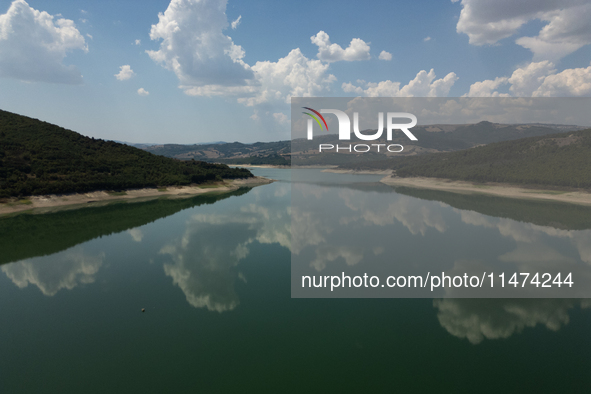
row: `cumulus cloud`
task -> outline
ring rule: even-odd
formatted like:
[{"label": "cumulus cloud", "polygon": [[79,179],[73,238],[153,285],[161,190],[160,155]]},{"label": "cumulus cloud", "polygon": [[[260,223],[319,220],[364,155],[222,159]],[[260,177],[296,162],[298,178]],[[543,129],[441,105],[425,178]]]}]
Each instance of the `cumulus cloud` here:
[{"label": "cumulus cloud", "polygon": [[[557,72],[555,65],[549,61],[543,61],[539,62],[534,62],[522,67],[516,69],[510,77],[500,77],[493,80],[486,80],[481,82],[477,82],[471,85],[469,93],[464,96],[473,97],[501,97],[505,96],[528,97],[553,97],[576,96],[587,96],[591,95],[591,67],[583,68],[566,69],[561,72]],[[508,89],[511,94],[507,93],[499,93],[498,89],[504,85],[508,85]]]},{"label": "cumulus cloud", "polygon": [[392,54],[384,50],[383,50],[380,54],[378,58],[381,60],[390,61],[392,58]]},{"label": "cumulus cloud", "polygon": [[33,9],[23,0],[14,0],[5,14],[0,15],[0,77],[14,78],[19,80],[71,84],[82,84],[82,75],[76,67],[64,65],[63,61],[69,51],[77,50],[88,51],[85,39],[76,28],[74,21],[53,16],[46,12]]},{"label": "cumulus cloud", "polygon": [[432,39],[430,38],[432,37],[428,36],[424,38],[423,41],[426,42],[430,41]]},{"label": "cumulus cloud", "polygon": [[209,95],[248,92],[252,90],[249,85],[253,83],[254,73],[247,64],[242,61],[245,52],[240,46],[235,44],[231,38],[222,32],[229,27],[225,12],[226,0],[172,0],[165,12],[158,15],[159,22],[151,27],[150,39],[162,41],[158,51],[147,51],[148,55],[156,62],[175,73],[180,82],[180,87],[189,94],[198,95]]},{"label": "cumulus cloud", "polygon": [[131,69],[130,65],[122,65],[124,66],[120,66],[120,72],[117,74],[115,74],[116,79],[120,80],[121,81],[127,80],[131,78],[136,75],[134,71]]},{"label": "cumulus cloud", "polygon": [[436,75],[432,68],[428,73],[424,70],[420,71],[413,80],[406,85],[400,88],[400,82],[395,82],[388,80],[377,83],[366,83],[363,81],[357,81],[365,85],[365,88],[348,83],[342,83],[342,89],[346,92],[352,92],[361,95],[371,97],[444,97],[448,95],[451,88],[458,79],[455,73],[451,72],[441,79],[435,80]]},{"label": "cumulus cloud", "polygon": [[536,97],[550,97],[573,96],[587,96],[591,95],[591,65],[590,67],[584,68],[567,69],[559,73],[549,75],[543,79],[543,82],[532,95]]},{"label": "cumulus cloud", "polygon": [[339,44],[331,44],[328,33],[321,31],[311,38],[312,43],[319,47],[319,51],[317,55],[318,59],[325,62],[348,61],[370,60],[370,46],[362,40],[358,38],[352,39],[348,47],[344,50]]},{"label": "cumulus cloud", "polygon": [[239,102],[249,106],[275,101],[289,103],[292,96],[307,97],[312,97],[328,91],[331,84],[337,80],[335,76],[327,72],[329,65],[318,60],[307,59],[298,48],[293,50],[286,56],[275,62],[259,61],[251,68],[256,74],[256,78],[260,86],[253,97],[240,98]]},{"label": "cumulus cloud", "polygon": [[240,25],[241,21],[241,14],[237,19],[232,22],[231,25],[232,29],[234,29],[234,30]]},{"label": "cumulus cloud", "polygon": [[502,94],[495,90],[508,82],[508,78],[504,77],[499,77],[494,80],[486,80],[479,82],[474,83],[470,87],[469,92],[462,97],[506,97],[511,95],[506,93]]},{"label": "cumulus cloud", "polygon": [[137,95],[144,96],[148,96],[150,93],[143,88],[139,88],[141,89],[138,89],[137,93],[139,94]]},{"label": "cumulus cloud", "polygon": [[141,41],[140,39],[136,39],[134,42],[134,45],[138,46],[141,45]]},{"label": "cumulus cloud", "polygon": [[479,0],[462,0],[462,10],[456,28],[459,33],[464,33],[468,35],[470,43],[475,45],[496,44],[499,40],[512,36],[517,33],[522,26],[532,20],[539,20],[546,23],[536,37],[521,37],[516,40],[517,44],[531,50],[534,55],[534,61],[545,60],[557,60],[591,43],[591,26],[588,22],[591,17],[591,4],[584,0],[547,0],[543,1],[531,0],[522,1],[502,0],[497,1]]}]

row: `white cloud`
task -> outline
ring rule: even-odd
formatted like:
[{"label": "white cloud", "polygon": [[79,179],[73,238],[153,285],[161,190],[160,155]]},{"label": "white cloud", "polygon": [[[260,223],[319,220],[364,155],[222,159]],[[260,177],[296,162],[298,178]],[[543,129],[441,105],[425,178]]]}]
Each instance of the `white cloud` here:
[{"label": "white cloud", "polygon": [[511,85],[510,90],[515,96],[527,97],[531,96],[533,93],[543,82],[546,76],[555,72],[554,64],[548,61],[545,61],[537,63],[531,63],[525,67],[516,69],[508,80]]},{"label": "white cloud", "polygon": [[91,39],[93,39],[93,36],[87,33],[86,36]]},{"label": "white cloud", "polygon": [[384,50],[383,50],[380,54],[378,58],[381,60],[390,61],[392,58],[392,54]]},{"label": "white cloud", "polygon": [[291,96],[312,97],[328,91],[330,86],[337,78],[333,75],[327,73],[329,65],[317,60],[310,60],[302,54],[299,48],[293,50],[285,57],[280,59],[276,62],[264,61],[256,63],[252,68],[255,73],[259,86],[254,97],[238,99],[240,102],[248,106],[277,101],[283,103],[289,103]]},{"label": "white cloud", "polygon": [[[481,82],[477,82],[471,85],[468,97],[501,97],[510,95],[520,97],[554,97],[577,96],[587,96],[591,95],[591,67],[583,68],[567,69],[558,73],[553,63],[549,61],[541,61],[532,63],[516,69],[510,77],[499,77],[494,80],[486,80]],[[505,84],[509,85],[509,90],[512,94],[503,93],[499,93],[497,89]]]},{"label": "white cloud", "polygon": [[318,59],[325,62],[348,61],[353,61],[370,60],[370,46],[362,40],[358,38],[352,39],[348,47],[344,49],[339,45],[330,43],[329,35],[323,31],[321,31],[311,38],[312,43],[319,47],[319,51],[317,55]]},{"label": "white cloud", "polygon": [[423,42],[427,42],[431,40],[431,38],[432,37],[428,36],[424,38],[423,41]]},{"label": "white cloud", "polygon": [[72,84],[82,84],[82,75],[76,67],[63,65],[63,61],[69,51],[76,50],[89,51],[84,38],[76,28],[72,20],[61,18],[57,19],[46,12],[33,9],[23,0],[14,0],[10,6],[6,14],[0,14],[0,77],[16,78],[20,80]]},{"label": "white cloud", "polygon": [[502,94],[495,90],[502,85],[508,83],[508,78],[504,77],[499,77],[494,80],[485,80],[481,82],[477,82],[471,85],[468,93],[462,97],[499,97],[510,96],[507,94]]},{"label": "white cloud", "polygon": [[351,83],[342,83],[342,89],[346,92],[353,92],[360,95],[371,97],[444,97],[448,95],[451,88],[458,79],[455,73],[451,72],[441,79],[435,80],[436,76],[432,68],[428,73],[424,70],[420,71],[413,80],[406,85],[400,88],[400,82],[395,82],[388,80],[377,83],[365,83],[365,89],[359,86],[354,85]]},{"label": "white cloud", "polygon": [[121,81],[127,80],[131,78],[136,75],[134,71],[131,69],[130,65],[122,65],[124,66],[120,66],[120,72],[117,74],[115,74],[116,79],[120,80]]},{"label": "white cloud", "polygon": [[546,23],[536,37],[521,37],[516,40],[517,44],[529,49],[534,53],[534,61],[545,60],[557,60],[591,43],[591,24],[587,21],[591,20],[591,3],[585,0],[528,0],[524,1],[502,0],[493,1],[483,0],[462,0],[462,10],[456,28],[459,33],[468,34],[470,43],[476,45],[495,44],[500,40],[516,34],[522,26],[532,20],[539,20]]},{"label": "white cloud", "polygon": [[138,89],[137,93],[139,94],[137,95],[144,96],[148,96],[150,93],[143,88],[139,88],[141,89]]},{"label": "white cloud", "polygon": [[151,27],[150,38],[154,40],[163,40],[158,51],[146,51],[153,60],[175,73],[179,80],[181,88],[191,95],[235,94],[252,90],[249,85],[253,83],[254,73],[247,64],[242,61],[245,52],[222,32],[229,26],[225,12],[226,0],[172,0],[165,12],[159,14],[159,22]]},{"label": "white cloud", "polygon": [[238,18],[231,23],[231,28],[234,30],[240,25],[241,21],[241,14]]},{"label": "white cloud", "polygon": [[590,67],[584,68],[567,69],[559,73],[549,75],[544,79],[542,84],[537,88],[533,95],[537,97],[550,97],[573,96],[587,96],[591,95],[591,65]]},{"label": "white cloud", "polygon": [[273,116],[277,122],[281,124],[290,122],[289,121],[289,118],[283,113],[273,113]]},{"label": "white cloud", "polygon": [[141,41],[140,39],[136,39],[134,42],[134,45],[138,46],[141,45]]}]

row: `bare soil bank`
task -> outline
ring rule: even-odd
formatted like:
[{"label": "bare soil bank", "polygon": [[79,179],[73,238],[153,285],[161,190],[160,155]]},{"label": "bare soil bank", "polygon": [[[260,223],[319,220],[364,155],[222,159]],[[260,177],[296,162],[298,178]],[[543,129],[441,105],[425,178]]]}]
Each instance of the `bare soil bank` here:
[{"label": "bare soil bank", "polygon": [[584,191],[571,191],[551,190],[524,188],[513,185],[503,184],[495,184],[489,183],[480,185],[468,182],[447,180],[446,179],[418,177],[406,178],[392,177],[388,176],[383,178],[380,182],[393,186],[403,186],[428,189],[441,190],[467,194],[474,193],[487,194],[510,198],[547,200],[564,202],[585,205],[591,205],[591,193]]},{"label": "bare soil bank", "polygon": [[129,200],[142,201],[160,197],[177,198],[184,198],[206,193],[223,193],[233,191],[243,187],[252,187],[272,183],[273,180],[261,177],[226,180],[216,183],[177,187],[173,186],[161,189],[149,188],[128,190],[119,192],[99,191],[87,193],[60,195],[32,196],[25,199],[11,201],[7,203],[0,203],[0,215],[15,213],[22,211],[35,210],[35,213],[43,213],[66,209],[76,209],[89,204],[102,205],[115,201]]}]

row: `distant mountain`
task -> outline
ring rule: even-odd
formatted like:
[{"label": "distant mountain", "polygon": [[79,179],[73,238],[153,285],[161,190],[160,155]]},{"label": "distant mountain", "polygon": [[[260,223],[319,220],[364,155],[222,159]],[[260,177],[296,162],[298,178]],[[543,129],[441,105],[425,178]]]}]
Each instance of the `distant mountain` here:
[{"label": "distant mountain", "polygon": [[[583,129],[579,126],[567,125],[520,124],[511,125],[491,123],[486,121],[475,124],[465,125],[431,125],[414,127],[412,131],[419,141],[410,141],[402,134],[395,135],[393,141],[386,141],[385,137],[371,143],[388,143],[404,145],[403,153],[376,153],[350,154],[342,153],[336,154],[326,153],[318,156],[318,147],[320,143],[336,145],[340,143],[336,134],[315,136],[313,141],[302,139],[273,142],[249,144],[238,143],[181,145],[175,144],[154,145],[142,148],[152,153],[184,160],[192,159],[231,164],[264,164],[289,165],[293,158],[298,165],[338,165],[352,162],[385,160],[392,157],[420,155],[430,153],[456,151],[490,143],[551,134]],[[368,134],[375,131],[365,130]]]},{"label": "distant mountain", "polygon": [[455,152],[437,153],[411,157],[399,157],[393,159],[343,165],[339,168],[346,169],[369,169],[378,170],[391,169],[395,171],[395,175],[401,177],[429,177],[478,182],[495,182],[525,185],[541,185],[560,188],[591,188],[591,129],[499,142]]},{"label": "distant mountain", "polygon": [[103,190],[115,190],[173,185],[183,185],[206,182],[223,178],[241,178],[253,176],[247,169],[232,169],[225,165],[219,165],[197,161],[185,162],[152,154],[143,150],[119,143],[88,138],[77,133],[42,121],[0,110],[0,198],[30,195],[54,194]]},{"label": "distant mountain", "polygon": [[289,156],[290,152],[290,141],[281,141],[277,142],[259,142],[252,144],[246,144],[238,142],[218,144],[204,144],[184,145],[174,144],[156,145],[145,148],[147,152],[183,160],[190,160],[191,159],[222,163],[245,164],[248,163],[237,163],[242,159],[255,160],[262,157],[271,156],[272,158]]}]

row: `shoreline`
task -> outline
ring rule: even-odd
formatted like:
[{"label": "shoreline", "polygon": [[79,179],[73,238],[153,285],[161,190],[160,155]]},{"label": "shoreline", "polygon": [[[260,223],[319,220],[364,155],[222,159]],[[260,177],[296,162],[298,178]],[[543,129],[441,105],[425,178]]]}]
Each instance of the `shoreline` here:
[{"label": "shoreline", "polygon": [[330,169],[337,168],[337,165],[308,165],[304,166],[290,165],[284,166],[286,165],[274,165],[266,164],[258,165],[242,164],[238,165],[236,164],[234,165],[228,165],[233,167],[248,168],[263,168],[286,169]]},{"label": "shoreline", "polygon": [[7,215],[33,210],[37,213],[47,213],[62,210],[105,205],[112,202],[142,202],[161,197],[174,198],[187,198],[208,193],[225,193],[237,190],[241,187],[253,187],[272,183],[274,180],[262,177],[229,179],[211,184],[184,186],[172,186],[160,189],[154,188],[132,189],[119,192],[97,191],[92,192],[58,195],[31,196],[14,202],[0,203],[0,217]]},{"label": "shoreline", "polygon": [[348,174],[353,174],[374,175],[388,175],[392,174],[392,170],[346,170],[334,168],[329,168],[322,171],[323,172],[331,173]]},{"label": "shoreline", "polygon": [[591,205],[591,193],[583,191],[572,191],[525,188],[508,184],[497,184],[489,183],[480,185],[464,181],[458,181],[436,178],[417,177],[407,178],[393,178],[388,176],[381,179],[380,182],[390,186],[403,186],[416,188],[447,191],[462,194],[484,194],[502,197],[520,199],[530,199],[561,202],[583,205]]}]

